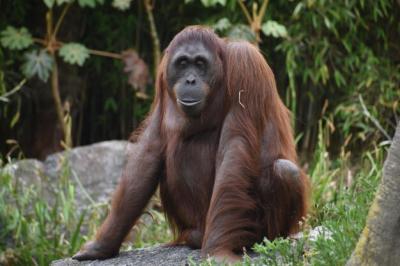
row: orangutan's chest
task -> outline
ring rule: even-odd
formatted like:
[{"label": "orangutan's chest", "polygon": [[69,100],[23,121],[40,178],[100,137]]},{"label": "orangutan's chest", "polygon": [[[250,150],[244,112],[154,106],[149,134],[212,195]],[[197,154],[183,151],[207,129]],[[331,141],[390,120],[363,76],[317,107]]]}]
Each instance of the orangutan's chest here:
[{"label": "orangutan's chest", "polygon": [[[211,142],[207,141],[203,138],[196,139],[193,139],[189,141],[178,143],[172,147],[167,147],[168,153],[167,151],[166,166],[166,177],[169,187],[175,190],[185,190],[194,193],[196,192],[198,188],[207,188],[207,190],[212,190],[212,186],[214,182],[215,170],[215,161],[218,145],[216,141]],[[208,138],[212,138],[216,136],[208,136]],[[201,193],[205,193],[205,191],[201,191]]]}]

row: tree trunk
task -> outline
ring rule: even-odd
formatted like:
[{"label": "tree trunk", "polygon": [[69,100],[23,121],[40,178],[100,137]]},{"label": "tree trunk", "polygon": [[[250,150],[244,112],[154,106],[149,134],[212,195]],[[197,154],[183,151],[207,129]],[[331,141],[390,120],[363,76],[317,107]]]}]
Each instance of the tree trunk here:
[{"label": "tree trunk", "polygon": [[400,122],[399,122],[390,148],[389,153],[384,165],[382,181],[368,214],[366,225],[355,248],[351,257],[347,263],[346,266],[359,265],[399,265],[400,261]]}]

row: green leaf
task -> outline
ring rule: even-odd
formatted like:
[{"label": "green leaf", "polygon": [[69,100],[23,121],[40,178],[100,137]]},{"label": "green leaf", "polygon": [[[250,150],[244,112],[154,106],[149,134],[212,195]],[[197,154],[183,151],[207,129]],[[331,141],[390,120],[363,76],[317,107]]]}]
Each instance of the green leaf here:
[{"label": "green leaf", "polygon": [[63,58],[64,61],[71,64],[76,64],[80,66],[82,66],[87,58],[89,57],[89,52],[87,48],[83,45],[78,43],[70,43],[62,46],[59,51],[59,55]]},{"label": "green leaf", "polygon": [[19,120],[20,118],[20,113],[18,110],[14,115],[10,124],[10,127],[13,128],[14,128],[14,127]]},{"label": "green leaf", "polygon": [[220,19],[213,25],[213,28],[217,31],[221,32],[226,30],[230,28],[232,25],[228,18],[225,17]]},{"label": "green leaf", "polygon": [[301,14],[302,9],[304,9],[304,3],[301,2],[297,4],[293,12],[293,15],[291,15],[295,18],[299,18],[300,12]]},{"label": "green leaf", "polygon": [[74,1],[75,0],[43,0],[43,1],[45,4],[49,9],[53,7],[55,3],[56,4],[59,6],[65,3],[70,3]]},{"label": "green leaf", "polygon": [[65,3],[70,3],[74,1],[75,0],[56,0],[56,1],[58,5],[59,6]]},{"label": "green leaf", "polygon": [[22,66],[22,70],[23,74],[29,78],[30,78],[36,75],[42,80],[45,82],[48,80],[53,63],[53,59],[52,58],[45,49],[39,51],[35,50],[25,53],[24,58],[25,56],[25,62]]},{"label": "green leaf", "polygon": [[254,42],[256,41],[256,37],[252,31],[249,27],[249,26],[242,24],[237,24],[233,26],[232,27],[229,31],[228,30],[227,36],[229,39],[240,40],[246,40],[250,42]]},{"label": "green leaf", "polygon": [[262,25],[261,29],[263,33],[267,36],[272,36],[276,38],[281,37],[286,38],[288,35],[286,28],[284,25],[278,23],[278,22],[271,20],[268,21]]},{"label": "green leaf", "polygon": [[52,8],[55,2],[55,0],[43,0],[45,4],[48,8]]},{"label": "green leaf", "polygon": [[336,70],[334,72],[334,76],[336,84],[339,87],[345,85],[346,83],[344,78],[340,71]]},{"label": "green leaf", "polygon": [[104,0],[78,0],[78,4],[82,7],[87,7],[85,6],[92,8],[96,7],[96,5],[101,4],[105,3],[104,2]]},{"label": "green leaf", "polygon": [[116,99],[111,98],[107,98],[104,105],[104,110],[106,111],[110,111],[117,112],[118,108],[118,105],[116,101],[114,100]]},{"label": "green leaf", "polygon": [[21,50],[26,48],[30,46],[33,42],[33,41],[32,37],[28,30],[24,27],[18,29],[14,27],[10,26],[7,27],[7,28],[0,33],[1,39],[0,38],[1,43],[3,46],[12,50]]},{"label": "green leaf", "polygon": [[225,6],[226,4],[226,0],[201,0],[201,1],[203,5],[203,6],[208,7],[213,7],[217,5],[218,4],[222,4],[220,5]]},{"label": "green leaf", "polygon": [[112,5],[114,8],[124,11],[130,8],[131,2],[133,0],[113,0]]}]

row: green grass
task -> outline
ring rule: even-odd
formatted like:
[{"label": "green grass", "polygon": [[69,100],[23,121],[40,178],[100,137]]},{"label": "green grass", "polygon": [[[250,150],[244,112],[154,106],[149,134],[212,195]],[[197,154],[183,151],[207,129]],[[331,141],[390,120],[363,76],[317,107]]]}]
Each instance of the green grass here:
[{"label": "green grass", "polygon": [[[365,219],[379,182],[382,171],[385,147],[378,147],[374,150],[363,154],[362,158],[350,164],[351,155],[344,146],[338,159],[330,159],[326,147],[326,132],[321,128],[319,143],[314,157],[307,170],[312,182],[311,211],[304,224],[305,237],[299,240],[279,239],[255,245],[253,250],[262,255],[256,262],[244,261],[242,265],[344,265],[351,253],[365,223]],[[75,187],[69,179],[69,173],[67,166],[58,184],[54,184],[55,194],[54,202],[50,205],[44,200],[41,186],[24,187],[10,175],[0,171],[0,265],[47,265],[53,260],[70,256],[77,251],[82,244],[94,235],[95,229],[104,218],[108,206],[88,206],[87,212],[77,212],[77,205],[75,201]],[[159,211],[151,210],[147,214],[151,222],[140,222],[133,231],[132,244],[124,245],[124,249],[150,246],[171,241],[171,233],[163,215]],[[332,238],[326,239],[321,237],[311,242],[307,237],[307,231],[316,226],[325,226],[332,234]],[[205,261],[200,265],[215,265],[211,260]]]},{"label": "green grass", "polygon": [[23,186],[20,182],[4,171],[0,171],[0,264],[9,265],[47,265],[53,260],[70,255],[78,249],[85,240],[80,233],[82,225],[86,225],[89,231],[93,231],[93,226],[86,224],[89,217],[98,217],[99,209],[94,210],[90,213],[84,212],[77,212],[77,207],[75,201],[75,188],[65,176],[60,178],[60,183],[54,186],[55,193],[51,205],[44,199],[44,191],[41,186],[50,186],[51,184],[44,183],[40,185]]},{"label": "green grass", "polygon": [[[23,186],[20,181],[15,178],[0,167],[0,265],[49,265],[51,261],[73,255],[88,240],[94,237],[96,229],[105,217],[108,206],[94,205],[87,206],[79,211],[75,197],[75,183],[70,180],[70,173],[67,162],[65,163],[58,184],[53,184],[54,194],[51,198],[54,200],[50,203],[45,200],[45,191],[41,186],[50,186],[47,180],[38,185]],[[159,211],[149,209],[144,216],[148,218],[146,223],[141,219],[132,231],[133,238],[131,242],[123,246],[124,250],[141,247],[145,247],[171,240],[172,236],[164,217]],[[154,197],[153,202],[157,203],[158,199]]]}]

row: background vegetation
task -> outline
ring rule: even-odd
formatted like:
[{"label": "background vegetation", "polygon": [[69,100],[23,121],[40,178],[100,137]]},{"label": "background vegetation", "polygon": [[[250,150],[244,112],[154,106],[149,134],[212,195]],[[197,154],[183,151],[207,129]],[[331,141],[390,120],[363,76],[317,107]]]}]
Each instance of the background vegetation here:
[{"label": "background vegetation", "polygon": [[[202,24],[212,26],[222,37],[245,38],[258,45],[274,71],[281,96],[294,115],[295,131],[304,166],[310,175],[313,185],[312,211],[305,224],[305,229],[323,224],[333,232],[332,238],[303,244],[308,247],[306,253],[290,249],[289,240],[279,240],[256,247],[264,256],[265,262],[272,263],[275,250],[284,255],[284,262],[288,264],[339,265],[346,261],[363,226],[367,210],[379,180],[381,166],[400,114],[400,5],[394,0],[345,0],[341,1],[325,0],[274,1],[202,0],[169,1],[127,0],[76,0],[10,1],[0,0],[0,156],[4,164],[15,159],[29,157],[44,158],[50,153],[69,147],[88,144],[109,139],[126,139],[146,114],[152,99],[154,78],[160,51],[167,46],[174,35],[187,25]],[[77,232],[87,223],[89,237],[107,207],[92,206],[91,213],[75,214],[74,209],[74,187],[68,182],[68,175],[57,185],[60,192],[54,206],[49,206],[40,198],[40,189],[33,187],[20,187],[7,172],[0,174],[0,264],[45,264],[54,259],[71,255],[85,239]],[[143,246],[167,241],[169,234],[162,215],[155,210],[153,216],[156,222],[150,226],[143,226],[133,246]]]}]

